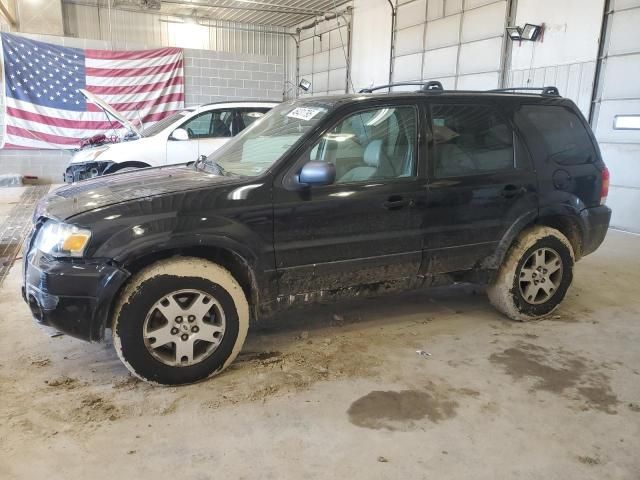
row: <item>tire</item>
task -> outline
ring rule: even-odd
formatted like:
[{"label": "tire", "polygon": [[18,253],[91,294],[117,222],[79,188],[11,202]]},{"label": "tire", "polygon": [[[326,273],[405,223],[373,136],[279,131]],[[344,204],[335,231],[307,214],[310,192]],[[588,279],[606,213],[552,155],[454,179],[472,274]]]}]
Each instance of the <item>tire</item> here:
[{"label": "tire", "polygon": [[523,231],[510,248],[494,279],[489,284],[487,290],[490,301],[495,308],[510,318],[517,321],[527,321],[543,317],[553,312],[564,298],[572,280],[575,259],[573,249],[567,238],[558,230],[543,226],[534,226]]},{"label": "tire", "polygon": [[199,258],[184,257],[160,261],[146,268],[133,277],[118,299],[113,313],[112,332],[114,346],[120,359],[133,374],[144,381],[164,385],[180,385],[198,382],[221,372],[236,358],[246,338],[249,321],[249,306],[242,288],[230,273],[219,265]]}]

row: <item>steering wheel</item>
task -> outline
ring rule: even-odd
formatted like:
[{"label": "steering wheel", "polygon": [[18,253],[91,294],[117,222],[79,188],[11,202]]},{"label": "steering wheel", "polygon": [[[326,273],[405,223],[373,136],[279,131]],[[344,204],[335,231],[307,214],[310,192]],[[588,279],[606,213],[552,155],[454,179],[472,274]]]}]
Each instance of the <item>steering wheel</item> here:
[{"label": "steering wheel", "polygon": [[193,138],[195,137],[195,133],[194,132],[191,128],[187,128],[187,130],[189,138]]}]

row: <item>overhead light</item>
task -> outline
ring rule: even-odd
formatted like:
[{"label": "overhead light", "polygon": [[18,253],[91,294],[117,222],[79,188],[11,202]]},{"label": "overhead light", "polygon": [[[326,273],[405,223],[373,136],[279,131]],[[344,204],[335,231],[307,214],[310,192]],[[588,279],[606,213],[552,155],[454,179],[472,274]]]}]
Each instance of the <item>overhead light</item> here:
[{"label": "overhead light", "polygon": [[311,82],[305,79],[302,79],[299,84],[298,86],[304,91],[307,92],[311,87]]},{"label": "overhead light", "polygon": [[507,34],[508,34],[510,39],[515,41],[519,41],[523,39],[522,36],[522,30],[520,27],[516,26],[512,26],[510,27],[506,27]]},{"label": "overhead light", "polygon": [[535,41],[538,37],[541,31],[542,27],[541,25],[537,25],[526,23],[522,30],[522,39],[530,41]]}]

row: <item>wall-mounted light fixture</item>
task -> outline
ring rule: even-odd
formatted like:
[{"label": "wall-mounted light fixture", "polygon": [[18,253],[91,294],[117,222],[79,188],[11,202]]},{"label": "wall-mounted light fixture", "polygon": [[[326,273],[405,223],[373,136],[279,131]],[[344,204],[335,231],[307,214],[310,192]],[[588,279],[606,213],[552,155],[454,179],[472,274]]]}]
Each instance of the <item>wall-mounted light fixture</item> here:
[{"label": "wall-mounted light fixture", "polygon": [[543,25],[538,25],[527,23],[522,27],[516,26],[512,26],[506,27],[507,34],[511,40],[516,41],[520,41],[524,40],[529,41],[536,41],[539,37],[543,29]]},{"label": "wall-mounted light fixture", "polygon": [[520,27],[516,26],[509,26],[511,27],[506,27],[506,30],[508,35],[510,39],[514,41],[518,41],[522,40],[522,30]]},{"label": "wall-mounted light fixture", "polygon": [[526,23],[522,30],[522,39],[530,41],[536,41],[538,38],[542,29],[542,25],[537,25]]},{"label": "wall-mounted light fixture", "polygon": [[300,80],[298,87],[303,90],[303,91],[308,92],[311,87],[311,82],[303,78],[303,79]]},{"label": "wall-mounted light fixture", "polygon": [[298,97],[298,89],[303,90],[301,91],[308,92],[311,88],[312,84],[310,81],[303,78],[300,81],[298,85],[296,85],[292,82],[288,80],[285,80],[285,89],[283,92],[283,97],[286,97],[289,92],[290,91],[295,88],[295,96]]}]

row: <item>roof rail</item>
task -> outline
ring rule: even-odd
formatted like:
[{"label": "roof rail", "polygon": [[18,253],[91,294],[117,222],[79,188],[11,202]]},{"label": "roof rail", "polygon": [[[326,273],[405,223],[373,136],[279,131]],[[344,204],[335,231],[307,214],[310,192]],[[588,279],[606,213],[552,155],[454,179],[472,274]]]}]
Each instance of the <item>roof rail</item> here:
[{"label": "roof rail", "polygon": [[429,81],[427,82],[408,82],[394,83],[372,87],[370,88],[361,89],[358,93],[372,93],[373,91],[395,87],[402,86],[422,86],[421,91],[431,91],[436,90],[440,91],[444,90],[442,84],[437,81]]},{"label": "roof rail", "polygon": [[530,91],[540,91],[541,95],[556,96],[560,96],[558,88],[554,86],[547,86],[543,87],[517,87],[494,89],[489,91],[496,92],[507,92]]}]

